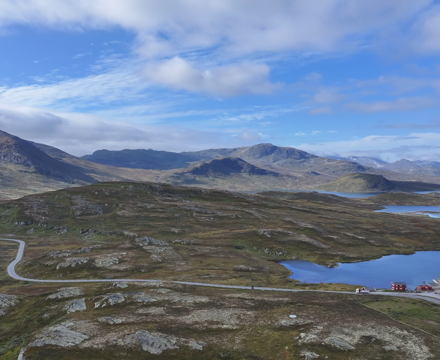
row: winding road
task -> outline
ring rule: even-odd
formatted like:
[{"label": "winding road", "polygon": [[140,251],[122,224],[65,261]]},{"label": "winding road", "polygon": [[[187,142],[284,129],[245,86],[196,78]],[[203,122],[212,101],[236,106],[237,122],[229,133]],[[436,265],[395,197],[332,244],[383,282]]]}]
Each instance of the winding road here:
[{"label": "winding road", "polygon": [[[7,272],[10,277],[16,280],[39,283],[91,283],[114,282],[149,282],[151,283],[163,281],[162,280],[132,279],[86,279],[64,280],[32,279],[23,277],[17,274],[14,267],[20,262],[24,254],[26,244],[23,240],[4,238],[0,238],[0,241],[5,241],[18,243],[19,247],[16,258],[7,266]],[[376,292],[374,293],[369,293],[369,296],[388,296],[412,298],[415,299],[428,301],[436,304],[440,304],[440,295],[432,293],[417,294],[413,293],[402,293],[380,292]],[[360,294],[356,294],[351,292],[316,290],[295,289],[260,287],[254,287],[254,290],[267,291],[290,292],[299,292],[304,291],[315,292],[334,293],[347,294],[357,296],[365,296]],[[250,290],[249,286],[226,285],[203,283],[179,281],[167,281],[173,283],[186,285],[210,287],[221,288],[239,289]]]}]

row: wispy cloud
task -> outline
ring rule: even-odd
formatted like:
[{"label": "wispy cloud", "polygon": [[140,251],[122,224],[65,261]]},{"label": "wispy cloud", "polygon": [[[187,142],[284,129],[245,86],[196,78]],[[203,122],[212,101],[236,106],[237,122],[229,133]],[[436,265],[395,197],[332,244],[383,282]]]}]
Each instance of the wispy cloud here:
[{"label": "wispy cloud", "polygon": [[394,100],[388,101],[380,101],[368,103],[364,103],[360,102],[347,104],[346,108],[353,111],[365,113],[382,112],[397,111],[395,112],[406,111],[411,111],[423,108],[432,107],[436,106],[439,102],[439,99],[430,97],[403,97]]}]

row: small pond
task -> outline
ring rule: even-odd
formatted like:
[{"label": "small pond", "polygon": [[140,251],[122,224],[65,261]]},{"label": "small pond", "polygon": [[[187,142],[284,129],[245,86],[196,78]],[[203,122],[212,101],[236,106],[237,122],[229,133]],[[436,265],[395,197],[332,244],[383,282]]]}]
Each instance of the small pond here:
[{"label": "small pond", "polygon": [[423,281],[430,282],[435,278],[440,278],[440,251],[423,251],[410,255],[395,255],[385,256],[379,259],[369,261],[353,263],[341,263],[338,267],[330,268],[302,260],[292,260],[281,262],[281,264],[293,272],[290,278],[311,283],[342,283],[356,285],[369,286],[379,288],[390,288],[393,281],[402,281],[406,282],[409,289],[413,289]]},{"label": "small pond", "polygon": [[[391,206],[383,206],[386,208],[381,210],[376,210],[376,212],[400,213],[409,213],[409,212],[418,214],[422,214],[427,215],[434,218],[440,218],[440,206],[408,206],[404,205],[402,206],[393,205]],[[430,213],[433,212],[438,212],[437,214],[435,213]]]}]

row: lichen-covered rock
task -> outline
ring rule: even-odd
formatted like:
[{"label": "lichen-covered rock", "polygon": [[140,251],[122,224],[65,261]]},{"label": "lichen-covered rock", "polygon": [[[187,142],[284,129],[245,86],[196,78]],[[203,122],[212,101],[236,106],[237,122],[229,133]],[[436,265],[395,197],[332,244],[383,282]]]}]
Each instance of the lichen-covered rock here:
[{"label": "lichen-covered rock", "polygon": [[66,311],[67,309],[67,313],[71,313],[79,311],[84,311],[88,308],[86,306],[85,299],[83,298],[81,299],[75,299],[67,302],[64,308]]},{"label": "lichen-covered rock", "polygon": [[122,319],[112,316],[104,316],[106,317],[102,317],[98,318],[98,321],[101,323],[114,324],[118,324],[122,323]]},{"label": "lichen-covered rock", "polygon": [[136,240],[134,240],[142,246],[152,245],[161,246],[167,246],[169,245],[167,242],[150,237],[146,236],[147,237],[136,238]]},{"label": "lichen-covered rock", "polygon": [[7,310],[11,307],[15,306],[17,302],[17,297],[12,295],[0,294],[0,316],[6,314]]},{"label": "lichen-covered rock", "polygon": [[47,297],[46,296],[46,300],[55,299],[59,299],[73,297],[79,296],[83,294],[82,289],[77,287],[68,287],[64,288],[60,288],[57,293],[52,294]]},{"label": "lichen-covered rock", "polygon": [[123,288],[121,289],[123,289],[128,287],[127,283],[123,282],[115,282],[114,284],[113,282],[113,287]]},{"label": "lichen-covered rock", "polygon": [[177,349],[178,347],[176,344],[178,340],[176,337],[164,334],[158,333],[151,333],[147,331],[143,330],[139,330],[135,335],[137,341],[141,346],[144,351],[148,351],[152,354],[159,354],[166,350],[173,349]]},{"label": "lichen-covered rock", "polygon": [[120,293],[110,293],[112,294],[107,294],[100,297],[98,301],[95,302],[95,308],[97,308],[104,307],[108,305],[112,306],[116,304],[121,303],[125,301],[125,297]]},{"label": "lichen-covered rock", "polygon": [[95,259],[95,266],[100,267],[108,268],[112,266],[112,265],[116,265],[119,264],[119,259],[117,258],[97,258],[99,259]]},{"label": "lichen-covered rock", "polygon": [[234,266],[233,270],[234,269],[236,271],[245,271],[249,272],[253,271],[257,271],[258,269],[254,267],[243,265],[237,265],[239,266]]},{"label": "lichen-covered rock", "polygon": [[313,360],[319,358],[319,355],[313,352],[306,350],[304,350],[299,354],[304,357],[304,360]]},{"label": "lichen-covered rock", "polygon": [[355,347],[350,344],[344,340],[340,338],[331,336],[324,339],[324,343],[328,344],[332,346],[341,350],[345,350],[346,351],[351,350],[355,350]]},{"label": "lichen-covered rock", "polygon": [[133,294],[133,299],[138,302],[145,303],[158,301],[147,294],[142,292],[143,293],[138,293],[134,295]]},{"label": "lichen-covered rock", "polygon": [[88,262],[89,258],[71,258],[67,259],[63,262],[58,264],[56,267],[57,271],[58,270],[61,268],[70,267],[74,267],[77,265],[83,264]]},{"label": "lichen-covered rock", "polygon": [[69,328],[74,324],[70,322],[65,322],[55,326],[51,326],[38,335],[36,340],[29,345],[29,347],[35,346],[40,347],[46,345],[52,345],[64,347],[70,347],[79,344],[85,340],[89,339],[89,336]]},{"label": "lichen-covered rock", "polygon": [[389,351],[397,351],[399,350],[396,346],[392,345],[388,345],[381,347],[384,348],[382,349],[388,352]]}]

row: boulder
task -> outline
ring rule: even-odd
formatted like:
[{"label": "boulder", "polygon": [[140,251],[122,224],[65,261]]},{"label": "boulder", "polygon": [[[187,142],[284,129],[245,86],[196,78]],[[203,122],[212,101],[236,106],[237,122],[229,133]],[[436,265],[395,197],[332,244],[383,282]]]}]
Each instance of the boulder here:
[{"label": "boulder", "polygon": [[80,299],[75,299],[67,302],[64,308],[67,312],[68,314],[71,313],[79,311],[83,311],[87,309],[86,307],[85,300],[84,298]]},{"label": "boulder", "polygon": [[11,307],[15,306],[17,303],[17,297],[13,295],[0,294],[0,316],[6,314],[7,310]]},{"label": "boulder", "polygon": [[79,296],[83,294],[82,289],[77,287],[68,287],[64,288],[60,288],[57,293],[52,294],[47,297],[46,296],[46,300],[55,299],[59,299],[73,297]]}]

